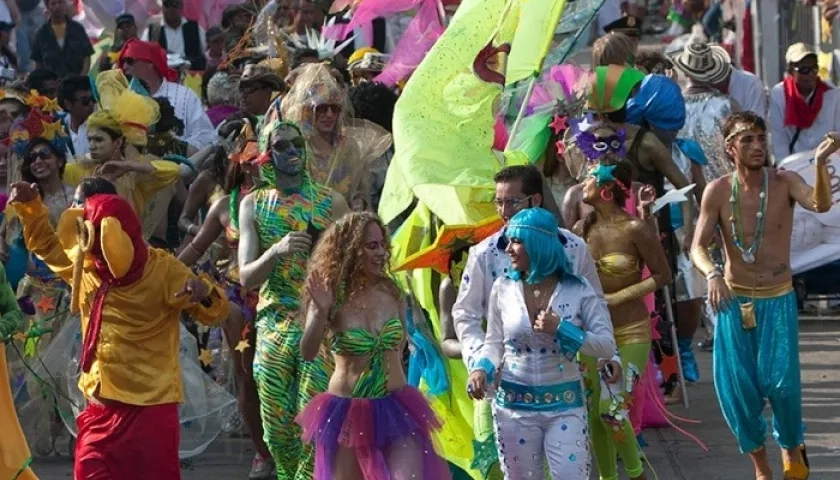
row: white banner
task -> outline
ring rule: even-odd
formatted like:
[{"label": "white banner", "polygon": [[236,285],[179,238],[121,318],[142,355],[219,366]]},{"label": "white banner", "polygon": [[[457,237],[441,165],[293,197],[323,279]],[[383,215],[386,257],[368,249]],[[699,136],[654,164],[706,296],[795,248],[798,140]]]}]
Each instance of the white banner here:
[{"label": "white banner", "polygon": [[[833,208],[827,212],[819,214],[808,211],[797,205],[794,211],[794,216],[791,249],[791,266],[794,273],[801,273],[840,259],[840,204],[840,155],[833,155],[830,160],[828,168],[832,190]],[[781,162],[780,169],[797,172],[808,184],[813,186],[816,173],[814,163],[815,150],[788,156]]]}]

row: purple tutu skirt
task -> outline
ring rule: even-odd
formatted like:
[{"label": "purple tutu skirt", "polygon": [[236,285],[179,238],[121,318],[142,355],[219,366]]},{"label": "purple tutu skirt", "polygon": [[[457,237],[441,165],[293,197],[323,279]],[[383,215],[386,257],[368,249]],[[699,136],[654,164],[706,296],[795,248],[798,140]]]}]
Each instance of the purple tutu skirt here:
[{"label": "purple tutu skirt", "polygon": [[306,443],[314,443],[316,448],[315,471],[315,480],[327,480],[335,478],[333,472],[335,459],[340,447],[354,448],[364,480],[388,480],[404,478],[415,478],[429,480],[452,479],[447,463],[437,455],[431,439],[431,431],[441,429],[440,422],[421,393],[411,386],[405,386],[381,398],[346,398],[323,392],[313,398],[295,420],[303,429],[302,440]]}]

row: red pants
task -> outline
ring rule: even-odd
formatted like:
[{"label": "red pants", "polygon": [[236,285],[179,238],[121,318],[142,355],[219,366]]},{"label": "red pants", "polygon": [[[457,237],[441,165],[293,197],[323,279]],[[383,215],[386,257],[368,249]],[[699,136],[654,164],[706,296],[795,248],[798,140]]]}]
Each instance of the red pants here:
[{"label": "red pants", "polygon": [[78,433],[75,455],[74,476],[76,480],[181,480],[178,452],[180,438],[180,428],[177,403],[145,407],[128,405],[106,406],[90,403],[77,419]]}]

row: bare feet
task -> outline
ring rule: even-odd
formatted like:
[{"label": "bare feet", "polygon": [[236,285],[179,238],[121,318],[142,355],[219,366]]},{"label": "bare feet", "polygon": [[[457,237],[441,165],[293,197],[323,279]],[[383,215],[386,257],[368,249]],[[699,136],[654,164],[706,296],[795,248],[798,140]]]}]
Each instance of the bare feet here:
[{"label": "bare feet", "polygon": [[768,462],[766,449],[763,447],[760,449],[749,454],[754,466],[756,480],[772,480],[772,470]]}]

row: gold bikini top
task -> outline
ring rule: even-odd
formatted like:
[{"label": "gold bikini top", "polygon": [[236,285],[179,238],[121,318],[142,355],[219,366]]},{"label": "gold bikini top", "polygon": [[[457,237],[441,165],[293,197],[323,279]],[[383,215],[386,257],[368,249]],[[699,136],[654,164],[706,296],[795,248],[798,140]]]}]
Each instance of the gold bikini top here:
[{"label": "gold bikini top", "polygon": [[635,256],[630,254],[619,252],[606,254],[596,261],[596,266],[599,272],[605,275],[618,278],[627,276],[641,272],[640,260]]}]

